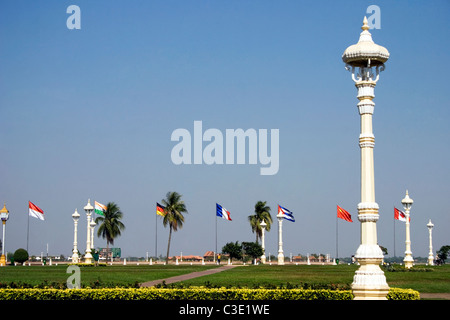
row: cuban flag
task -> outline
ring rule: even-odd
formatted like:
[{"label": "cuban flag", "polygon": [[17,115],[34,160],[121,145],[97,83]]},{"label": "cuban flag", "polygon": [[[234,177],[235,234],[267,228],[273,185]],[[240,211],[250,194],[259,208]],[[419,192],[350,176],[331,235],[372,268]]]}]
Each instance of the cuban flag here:
[{"label": "cuban flag", "polygon": [[216,203],[216,214],[217,216],[222,218],[226,220],[232,221],[229,211],[228,211],[220,205]]},{"label": "cuban flag", "polygon": [[293,216],[293,213],[289,210],[279,205],[278,206],[278,215],[285,217],[283,218],[292,222],[295,222],[295,220]]}]

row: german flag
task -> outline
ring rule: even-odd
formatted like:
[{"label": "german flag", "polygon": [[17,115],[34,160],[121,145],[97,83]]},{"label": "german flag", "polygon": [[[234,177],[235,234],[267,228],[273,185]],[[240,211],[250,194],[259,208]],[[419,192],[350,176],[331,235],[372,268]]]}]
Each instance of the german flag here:
[{"label": "german flag", "polygon": [[166,212],[165,214],[165,207],[161,205],[158,203],[156,203],[156,211],[157,215],[164,216],[165,216]]}]

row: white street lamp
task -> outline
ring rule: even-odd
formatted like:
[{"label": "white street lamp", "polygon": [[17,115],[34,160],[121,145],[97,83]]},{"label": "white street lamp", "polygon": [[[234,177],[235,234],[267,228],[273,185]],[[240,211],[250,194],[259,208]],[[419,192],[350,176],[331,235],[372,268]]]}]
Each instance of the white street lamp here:
[{"label": "white street lamp", "polygon": [[432,245],[432,230],[434,226],[434,225],[431,221],[431,219],[430,219],[428,224],[427,225],[429,232],[429,252],[428,261],[428,265],[434,265],[434,259]]},{"label": "white street lamp", "polygon": [[408,190],[406,190],[406,195],[404,199],[402,199],[402,204],[405,210],[406,222],[405,221],[406,229],[406,242],[405,240],[406,247],[404,261],[405,268],[411,268],[413,265],[414,260],[413,260],[411,248],[410,231],[410,210],[413,203],[413,200],[409,197],[408,192]]},{"label": "white street lamp", "polygon": [[5,203],[3,208],[0,211],[0,217],[2,221],[3,228],[2,241],[2,253],[0,259],[0,266],[6,266],[5,246],[5,237],[6,221],[8,220],[9,216],[9,212],[6,207],[6,203]]},{"label": "white street lamp", "polygon": [[361,201],[358,205],[358,219],[361,223],[360,230],[361,230],[360,245],[357,250],[355,256],[361,267],[356,271],[352,285],[352,290],[356,300],[367,299],[378,299],[385,300],[389,289],[385,276],[379,265],[383,259],[383,254],[377,242],[377,236],[376,223],[379,218],[379,205],[375,202],[374,161],[373,152],[375,140],[372,128],[372,119],[375,103],[372,101],[374,97],[374,89],[379,79],[380,72],[384,70],[384,63],[389,59],[389,53],[387,49],[373,42],[366,16],[364,19],[362,29],[358,43],[350,46],[344,51],[342,58],[347,70],[351,72],[353,80],[357,89],[357,97],[359,101],[357,105],[359,111],[361,132],[359,138],[359,144],[361,155],[361,164],[360,168],[361,180]]},{"label": "white street lamp", "polygon": [[91,226],[90,225],[91,219],[91,215],[94,209],[90,203],[90,199],[89,198],[88,203],[84,208],[85,211],[87,216],[87,239],[85,255],[85,263],[88,264],[92,263],[92,258],[90,240],[90,234],[91,234],[90,230]]},{"label": "white street lamp", "polygon": [[91,246],[91,250],[94,250],[94,232],[96,224],[93,218],[92,219],[90,223],[91,231],[91,240],[90,238]]},{"label": "white street lamp", "polygon": [[263,251],[263,255],[261,257],[261,261],[264,265],[266,263],[265,246],[265,230],[267,225],[264,220],[260,223],[260,225],[262,229],[261,244]]},{"label": "white street lamp", "polygon": [[73,248],[72,263],[78,263],[79,261],[78,251],[77,244],[77,229],[78,221],[80,217],[80,215],[77,211],[77,208],[72,215],[72,216],[74,223],[74,239]]},{"label": "white street lamp", "polygon": [[282,224],[284,217],[282,214],[278,214],[277,216],[279,228],[278,233],[278,265],[284,265],[283,242],[282,244]]}]

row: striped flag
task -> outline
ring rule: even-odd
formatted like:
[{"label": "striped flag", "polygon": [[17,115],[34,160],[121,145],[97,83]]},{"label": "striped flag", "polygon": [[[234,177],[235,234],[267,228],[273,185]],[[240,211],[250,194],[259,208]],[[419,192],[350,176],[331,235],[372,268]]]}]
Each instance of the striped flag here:
[{"label": "striped flag", "polygon": [[281,216],[281,214],[284,218],[284,219],[288,220],[292,222],[295,222],[295,220],[293,216],[293,213],[289,210],[279,205],[278,206],[278,215]]},{"label": "striped flag", "polygon": [[165,209],[166,208],[158,203],[156,203],[156,211],[157,215],[163,216],[163,218],[166,214]]},{"label": "striped flag", "polygon": [[[394,207],[394,218],[397,220],[406,222],[406,217],[405,213],[398,209]],[[409,220],[410,222],[410,219]]]},{"label": "striped flag", "polygon": [[349,222],[353,222],[351,218],[351,215],[347,211],[343,209],[339,206],[337,206],[337,217]]},{"label": "striped flag", "polygon": [[105,216],[105,214],[107,207],[104,205],[96,201],[95,202],[95,207],[94,205],[95,213],[100,215]]},{"label": "striped flag", "polygon": [[216,203],[216,214],[217,216],[222,218],[226,220],[232,221],[229,211],[228,211],[220,205]]},{"label": "striped flag", "polygon": [[44,213],[42,209],[41,209],[37,206],[31,202],[29,200],[29,216],[31,216],[40,220],[45,220],[44,215]]}]

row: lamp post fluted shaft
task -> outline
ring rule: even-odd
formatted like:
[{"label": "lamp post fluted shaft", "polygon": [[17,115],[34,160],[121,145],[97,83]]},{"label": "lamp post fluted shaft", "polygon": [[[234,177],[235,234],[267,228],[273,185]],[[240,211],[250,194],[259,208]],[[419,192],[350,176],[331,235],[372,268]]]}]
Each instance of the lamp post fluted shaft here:
[{"label": "lamp post fluted shaft", "polygon": [[92,259],[93,257],[91,253],[91,242],[90,238],[91,232],[91,225],[90,227],[91,219],[91,215],[94,209],[90,203],[90,198],[87,205],[84,208],[85,211],[87,216],[87,239],[85,255],[85,263],[88,264],[92,263]]},{"label": "lamp post fluted shaft", "polygon": [[76,209],[72,216],[74,223],[74,239],[73,248],[72,263],[78,263],[79,261],[78,251],[77,244],[77,229],[78,221],[80,216]]},{"label": "lamp post fluted shaft", "polygon": [[279,229],[278,232],[278,265],[284,265],[284,255],[283,251],[282,232],[282,228],[283,216],[277,215]]},{"label": "lamp post fluted shaft", "polygon": [[263,252],[262,256],[261,257],[261,263],[264,264],[266,263],[265,246],[265,230],[267,225],[264,220],[260,223],[262,229],[261,240],[261,244]]},{"label": "lamp post fluted shaft", "polygon": [[414,260],[412,256],[411,246],[410,227],[410,210],[413,203],[413,200],[409,197],[408,190],[406,190],[406,195],[404,199],[402,199],[402,203],[405,210],[405,219],[406,217],[405,226],[406,230],[405,251],[404,264],[406,269],[408,269],[414,266],[413,265]]},{"label": "lamp post fluted shaft", "polygon": [[432,244],[432,230],[434,226],[430,219],[428,224],[427,225],[429,232],[429,250],[428,261],[428,265],[434,265],[434,260]]},{"label": "lamp post fluted shaft", "polygon": [[384,63],[389,59],[389,53],[385,48],[375,44],[372,39],[366,17],[365,16],[358,43],[347,48],[342,57],[348,71],[352,72],[352,78],[357,89],[357,97],[359,101],[357,105],[360,116],[360,129],[359,144],[361,157],[360,168],[361,181],[360,188],[360,202],[358,206],[358,219],[361,223],[360,230],[360,244],[356,252],[355,257],[360,266],[355,273],[352,285],[352,289],[355,300],[385,300],[389,289],[385,276],[379,265],[383,259],[383,254],[377,242],[377,234],[376,223],[379,218],[379,207],[375,200],[374,159],[373,153],[375,142],[372,126],[372,117],[375,104],[373,100],[374,96],[374,89],[379,78],[380,72],[384,70]]},{"label": "lamp post fluted shaft", "polygon": [[5,203],[3,208],[0,211],[0,216],[2,223],[2,253],[0,257],[0,266],[6,266],[5,244],[6,221],[8,220],[9,216],[9,212],[6,207],[6,203]]}]

